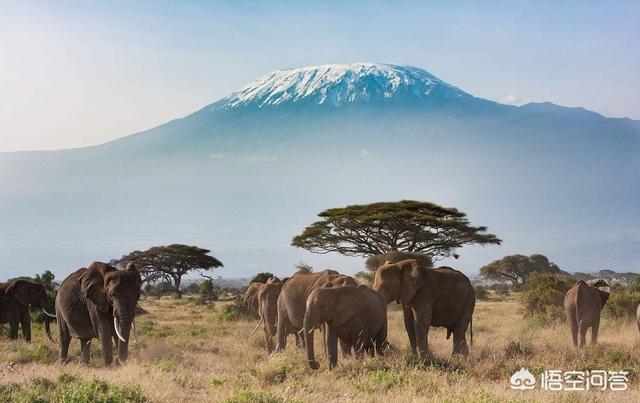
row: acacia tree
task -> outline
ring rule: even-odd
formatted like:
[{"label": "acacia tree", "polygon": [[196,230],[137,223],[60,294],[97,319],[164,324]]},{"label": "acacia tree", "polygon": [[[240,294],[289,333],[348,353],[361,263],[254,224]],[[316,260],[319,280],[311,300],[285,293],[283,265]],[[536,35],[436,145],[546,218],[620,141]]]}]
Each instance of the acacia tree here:
[{"label": "acacia tree", "polygon": [[124,266],[130,262],[134,263],[141,275],[143,282],[154,283],[160,280],[168,283],[172,285],[175,295],[180,298],[180,290],[181,280],[184,275],[190,272],[199,272],[203,274],[209,269],[214,268],[223,267],[222,262],[207,254],[211,251],[195,246],[191,246],[179,244],[173,244],[166,246],[159,246],[153,247],[145,251],[136,251],[124,256],[116,262],[117,265]]},{"label": "acacia tree", "polygon": [[322,219],[305,228],[302,233],[293,238],[292,245],[317,253],[337,252],[349,256],[361,256],[368,257],[392,251],[412,252],[427,255],[436,260],[452,256],[457,258],[456,249],[469,244],[487,245],[492,244],[500,244],[501,240],[492,234],[486,233],[487,228],[471,226],[466,214],[454,208],[443,207],[429,202],[405,200],[397,202],[382,202],[363,205],[353,205],[341,208],[334,208],[323,211],[318,216]]},{"label": "acacia tree", "polygon": [[486,279],[511,282],[514,285],[525,284],[528,278],[534,273],[542,273],[568,275],[568,273],[564,272],[555,264],[549,261],[546,256],[539,254],[528,256],[518,254],[503,257],[502,259],[496,260],[485,266],[480,269],[480,274]]}]

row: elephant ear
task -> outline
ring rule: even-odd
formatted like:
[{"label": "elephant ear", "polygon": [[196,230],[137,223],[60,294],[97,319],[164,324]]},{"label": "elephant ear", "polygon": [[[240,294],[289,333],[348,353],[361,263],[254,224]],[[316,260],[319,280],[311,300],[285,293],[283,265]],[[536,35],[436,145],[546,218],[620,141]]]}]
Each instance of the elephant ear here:
[{"label": "elephant ear", "polygon": [[142,282],[140,274],[137,269],[134,263],[133,262],[129,262],[126,266],[124,271],[127,272],[135,274],[137,279],[138,284],[141,285]]},{"label": "elephant ear", "polygon": [[355,286],[344,286],[336,289],[343,294],[337,299],[337,300],[334,306],[334,310],[332,318],[332,325],[339,326],[346,322],[356,315],[362,315],[366,307],[367,299],[363,292]]},{"label": "elephant ear", "polygon": [[10,296],[19,302],[22,306],[27,306],[30,304],[29,293],[31,287],[29,282],[25,280],[15,280],[7,287],[6,291],[6,295]]},{"label": "elephant ear", "polygon": [[421,268],[416,260],[407,260],[399,263],[401,274],[401,285],[400,300],[403,305],[408,304],[414,297],[419,288],[422,286]]},{"label": "elephant ear", "polygon": [[108,273],[115,271],[114,268],[103,263],[98,262],[94,262],[84,272],[81,279],[81,291],[84,297],[92,301],[102,313],[109,313],[110,306],[105,288],[105,278]]}]

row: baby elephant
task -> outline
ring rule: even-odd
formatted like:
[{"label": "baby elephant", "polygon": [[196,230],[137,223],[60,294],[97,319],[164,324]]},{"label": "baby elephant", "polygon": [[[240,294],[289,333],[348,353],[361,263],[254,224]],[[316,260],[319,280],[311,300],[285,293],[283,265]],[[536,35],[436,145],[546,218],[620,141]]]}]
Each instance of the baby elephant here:
[{"label": "baby elephant", "polygon": [[326,323],[324,340],[329,359],[329,367],[334,368],[337,363],[337,343],[339,338],[347,347],[353,347],[357,357],[361,357],[365,351],[372,355],[381,354],[386,345],[387,333],[387,314],[385,301],[374,291],[363,285],[354,286],[352,285],[336,286],[329,283],[312,291],[307,299],[304,320],[305,343],[309,365],[314,370],[319,368],[319,363],[315,360],[314,349],[314,329],[319,327]]},{"label": "baby elephant", "polygon": [[596,344],[598,334],[601,311],[607,301],[609,296],[608,285],[604,280],[599,280],[592,285],[580,280],[565,294],[564,305],[566,315],[571,331],[573,343],[575,347],[580,348],[584,347],[586,343],[586,332],[591,327],[591,336],[592,344]]}]

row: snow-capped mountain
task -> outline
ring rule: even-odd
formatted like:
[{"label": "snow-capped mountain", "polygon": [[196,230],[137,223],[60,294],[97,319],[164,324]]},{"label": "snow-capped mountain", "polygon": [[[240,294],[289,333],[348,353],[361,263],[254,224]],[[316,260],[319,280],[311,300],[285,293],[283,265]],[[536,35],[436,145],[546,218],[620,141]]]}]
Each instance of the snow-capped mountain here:
[{"label": "snow-capped mountain", "polygon": [[285,277],[291,274],[292,264],[303,259],[317,268],[334,267],[351,274],[361,269],[361,260],[309,255],[290,247],[291,238],[316,219],[315,215],[326,208],[385,200],[413,199],[428,200],[465,211],[474,225],[484,225],[506,242],[500,247],[461,250],[462,259],[449,263],[471,275],[488,262],[511,253],[543,253],[565,270],[587,272],[606,266],[621,271],[640,270],[640,212],[640,121],[613,119],[579,108],[569,108],[547,103],[513,106],[499,104],[467,93],[414,66],[357,63],[344,65],[326,65],[274,72],[184,117],[104,145],[73,150],[0,154],[0,267],[16,268],[15,275],[32,274],[36,267],[52,269],[61,275],[97,259],[107,261],[136,249],[167,243],[189,243],[207,247],[226,264],[224,276],[239,277],[266,270]]},{"label": "snow-capped mountain", "polygon": [[471,97],[467,93],[443,81],[424,70],[416,67],[379,63],[354,63],[350,64],[331,64],[276,71],[266,75],[219,102],[214,107],[228,109],[246,107],[254,107],[261,108],[289,103],[307,103],[338,106],[349,103],[379,101],[392,101],[400,98],[405,101],[409,99],[418,100],[431,97],[452,98]]}]

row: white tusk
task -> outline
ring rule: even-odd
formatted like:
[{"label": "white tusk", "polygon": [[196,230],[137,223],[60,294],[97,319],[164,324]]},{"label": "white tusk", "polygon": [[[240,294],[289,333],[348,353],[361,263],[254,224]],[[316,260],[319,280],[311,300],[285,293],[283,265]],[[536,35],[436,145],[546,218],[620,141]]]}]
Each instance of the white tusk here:
[{"label": "white tusk", "polygon": [[118,325],[115,315],[114,318],[114,323],[115,331],[118,337],[122,342],[126,343],[126,340],[121,336]]},{"label": "white tusk", "polygon": [[41,308],[43,312],[44,313],[48,316],[55,319],[56,317],[56,315],[49,313],[46,309],[42,308]]},{"label": "white tusk", "polygon": [[136,344],[138,340],[137,339],[137,333],[135,324],[135,320],[133,320],[132,323],[133,339],[133,343]]},{"label": "white tusk", "polygon": [[250,334],[250,336],[252,336],[262,323],[263,321],[263,317],[261,317],[260,320],[257,325]]}]

